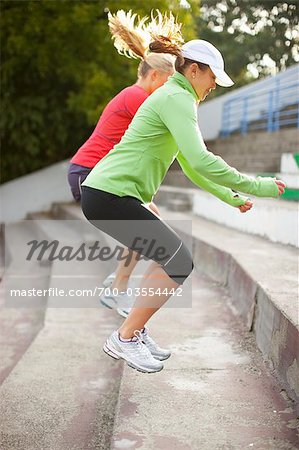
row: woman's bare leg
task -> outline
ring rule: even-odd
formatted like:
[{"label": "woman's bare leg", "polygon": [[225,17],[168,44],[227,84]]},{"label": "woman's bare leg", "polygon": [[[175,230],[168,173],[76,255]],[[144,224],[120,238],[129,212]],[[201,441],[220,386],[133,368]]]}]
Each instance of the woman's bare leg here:
[{"label": "woman's bare leg", "polygon": [[149,288],[152,288],[155,292],[158,288],[162,293],[164,289],[170,293],[166,295],[153,295],[139,296],[136,300],[134,306],[129,315],[123,323],[119,330],[121,337],[125,339],[128,339],[134,336],[134,330],[141,330],[154,313],[159,310],[172,294],[171,290],[175,291],[180,284],[177,283],[169,277],[161,266],[155,262],[153,262],[146,272],[142,280],[140,288],[144,288],[149,292]]},{"label": "woman's bare leg", "polygon": [[111,286],[111,289],[115,289],[121,292],[127,290],[128,286],[128,282],[131,275],[139,259],[140,255],[137,253],[125,247],[122,254],[122,259],[119,263],[116,272],[116,277],[114,281]]}]

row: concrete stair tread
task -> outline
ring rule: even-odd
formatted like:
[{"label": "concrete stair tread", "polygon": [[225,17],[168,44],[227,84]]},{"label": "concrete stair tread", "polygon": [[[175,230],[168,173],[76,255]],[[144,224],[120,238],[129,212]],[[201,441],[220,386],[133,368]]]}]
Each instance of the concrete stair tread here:
[{"label": "concrete stair tread", "polygon": [[86,243],[90,242],[91,243],[98,240],[104,242],[108,245],[115,241],[111,238],[103,233],[98,229],[91,225],[86,219],[79,205],[75,203],[54,203],[52,210],[52,216],[58,220],[65,221],[69,227],[71,227],[77,231]]},{"label": "concrete stair tread", "polygon": [[49,240],[60,240],[64,242],[72,242],[82,241],[82,236],[72,227],[70,227],[69,221],[59,220],[54,220],[53,217],[45,214],[38,213],[30,214],[30,218],[35,224],[37,229],[40,233],[39,236],[45,238]]},{"label": "concrete stair tread", "polygon": [[[261,206],[272,206],[276,209],[278,208],[284,210],[284,209],[289,210],[293,210],[298,211],[298,202],[283,200],[282,198],[278,199],[268,198],[260,198],[248,195],[248,197],[252,197],[254,204]],[[202,190],[196,187],[185,187],[166,185],[162,185],[159,190],[159,192],[167,192],[175,194],[180,197],[191,196],[197,192]],[[246,194],[243,195],[246,197]]]},{"label": "concrete stair tread", "polygon": [[0,282],[4,274],[5,266],[5,254],[4,247],[5,247],[4,240],[4,225],[2,224],[0,224]]},{"label": "concrete stair tread", "polygon": [[273,243],[260,237],[237,231],[195,216],[190,213],[176,213],[159,206],[164,219],[174,221],[171,225],[181,229],[185,239],[187,233],[186,220],[192,221],[193,235],[193,249],[195,266],[216,281],[228,286],[232,299],[231,306],[235,313],[240,316],[248,329],[253,329],[259,349],[274,368],[277,376],[292,398],[299,396],[299,382],[297,373],[299,373],[298,348],[298,301],[297,252],[294,247]]},{"label": "concrete stair tread", "polygon": [[[108,310],[101,308],[88,313],[88,321],[86,311],[81,310],[81,321],[69,321],[62,324],[47,324],[43,329],[10,375],[4,382],[0,389],[2,402],[0,407],[2,439],[2,447],[12,450],[40,448],[51,450],[81,450],[88,445],[92,448],[107,449],[109,445],[120,380],[122,373],[122,364],[114,365],[114,361],[107,357],[102,350],[102,344],[111,331],[120,325],[121,318]],[[61,309],[59,313],[66,314]],[[69,311],[71,318],[73,311]]]},{"label": "concrete stair tread", "polygon": [[[255,347],[252,336],[230,312],[227,306],[233,304],[226,291],[200,276],[193,274],[193,308],[166,308],[153,318],[153,334],[163,346],[170,345],[173,355],[161,373],[153,375],[140,374],[126,367],[119,391],[123,368],[122,362],[112,360],[102,353],[101,345],[112,330],[118,328],[122,320],[115,312],[101,308],[66,307],[48,308],[44,327],[10,374],[1,386],[1,407],[3,446],[11,450],[41,448],[45,450],[80,450],[84,448],[98,448],[104,450],[110,448],[111,429],[115,422],[111,449],[130,448],[161,450],[167,448],[186,450],[197,448],[204,450],[226,446],[236,450],[252,444],[257,448],[272,448],[291,449],[296,438],[295,430],[296,421],[291,402],[270,375]],[[286,291],[290,291],[293,299],[293,263],[296,249],[279,245],[226,228],[188,214],[173,213],[161,208],[163,218],[176,221],[178,229],[182,220],[193,220],[195,264],[200,258],[207,262],[207,272],[218,277],[209,270],[214,268],[208,254],[214,252],[218,259],[214,269],[223,272],[221,281],[235,287],[229,278],[240,265],[246,276],[241,273],[241,280],[245,279],[245,294],[255,292],[262,283],[265,301],[272,301],[272,297],[283,298],[287,305]],[[100,280],[106,276],[102,267],[90,266],[86,261],[78,272],[75,264],[68,264],[65,276],[75,274]],[[57,217],[68,219],[82,219],[82,214],[78,205],[58,205]],[[52,266],[52,278],[49,286],[53,288],[62,271],[62,261],[55,261]],[[288,265],[282,281],[274,270],[274,261]],[[296,379],[296,365],[289,372],[290,384]],[[76,238],[81,235],[74,223],[69,232]],[[262,263],[272,251],[274,256],[269,267]],[[50,232],[55,235],[61,226],[53,221]],[[259,265],[252,263],[253,256],[258,257]],[[227,255],[237,260],[234,267]],[[286,290],[282,289],[281,282],[287,282]],[[215,423],[222,424],[216,430]],[[245,296],[241,288],[240,297]],[[181,232],[187,232],[183,225]]]},{"label": "concrete stair tread", "polygon": [[[103,289],[102,282],[115,268],[115,262],[91,261],[86,260],[80,261],[72,260],[74,261],[54,261],[52,265],[51,278],[49,286],[51,293],[48,297],[47,306],[48,306],[45,317],[45,326],[49,325],[54,326],[58,324],[59,326],[84,322],[88,323],[93,320],[93,316],[97,310],[102,305],[100,304],[101,288]],[[64,297],[58,294],[59,289],[63,291]]]},{"label": "concrete stair tread", "polygon": [[64,212],[66,218],[71,219],[79,220],[83,219],[85,222],[86,220],[81,208],[78,204],[74,203],[58,203],[60,204],[55,204],[53,205],[54,213],[55,215],[59,215],[57,213],[63,214],[61,213]]},{"label": "concrete stair tread", "polygon": [[232,207],[206,192],[200,189],[194,189],[169,186],[162,186],[159,190],[155,197],[155,201],[160,205],[166,205],[170,211],[180,210],[172,207],[172,201],[177,198],[184,199],[186,206],[189,205],[189,209],[195,215],[240,231],[247,234],[251,234],[261,236],[275,242],[298,247],[298,202],[286,201],[281,199],[273,199],[253,198],[253,207],[249,213],[241,215],[237,208]]},{"label": "concrete stair tread", "polygon": [[5,239],[6,266],[2,281],[0,285],[0,307],[1,311],[0,320],[0,384],[4,381],[27,350],[43,326],[46,303],[46,299],[38,298],[34,305],[30,300],[30,306],[24,297],[11,297],[9,294],[9,289],[26,289],[34,287],[38,289],[47,289],[49,284],[50,272],[50,268],[40,266],[39,262],[29,261],[24,265],[25,257],[28,252],[28,247],[26,243],[31,241],[36,237],[35,232],[35,228],[27,221],[17,223],[7,224],[5,228],[6,241]]},{"label": "concrete stair tread", "polygon": [[[262,351],[264,357],[273,368],[275,375],[290,397],[296,402],[299,412],[299,365],[298,282],[297,266],[298,262],[297,251],[294,247],[273,243],[259,237],[245,234],[197,217],[190,214],[174,213],[160,208],[164,219],[174,220],[179,230],[181,221],[189,219],[193,226],[193,255],[195,267],[212,279],[228,287],[231,299],[231,308],[242,319],[248,330],[253,330],[258,348]],[[186,222],[182,222],[181,233],[186,234]]]},{"label": "concrete stair tread", "polygon": [[[189,213],[172,212],[162,206],[158,206],[162,214],[163,218],[175,221],[179,224],[180,220],[188,220],[192,221],[192,232],[195,237],[216,248],[231,255],[236,258],[257,284],[259,284],[268,292],[272,299],[278,306],[281,305],[286,316],[298,327],[298,284],[297,261],[297,251],[294,247],[273,243],[260,237],[243,233],[217,224]],[[81,208],[77,205],[60,205],[63,209],[74,217],[80,217],[82,213]],[[288,206],[291,202],[281,201],[284,206]],[[172,187],[164,186],[163,189],[172,190]],[[192,194],[193,189],[185,189]],[[293,207],[297,205],[290,205]]]},{"label": "concrete stair tread", "polygon": [[163,450],[167,448],[182,450],[207,450],[225,448],[235,450],[243,448],[274,449],[294,449],[297,441],[295,413],[292,408],[292,404],[284,395],[276,381],[270,374],[255,346],[252,334],[245,330],[229,310],[228,305],[229,299],[226,291],[206,279],[193,275],[193,297],[192,308],[179,309],[166,306],[151,319],[149,326],[151,334],[162,347],[169,348],[172,352],[171,358],[164,362],[164,370],[155,374],[140,374],[125,365],[118,398],[111,450],[128,448],[144,450]]},{"label": "concrete stair tread", "polygon": [[[44,299],[47,306],[45,313],[44,325],[26,352],[20,355],[18,362],[6,377],[0,389],[1,402],[0,415],[4,418],[1,422],[2,447],[12,450],[36,448],[65,450],[69,449],[80,450],[88,445],[92,448],[107,449],[109,446],[120,380],[123,368],[122,362],[115,367],[114,361],[107,357],[102,350],[103,343],[112,330],[119,327],[122,320],[115,312],[100,306],[99,297],[94,297],[92,303],[84,299],[74,307],[76,297],[72,297],[67,305],[61,302],[53,290],[57,286],[66,290],[71,287],[84,289],[86,280],[98,285],[109,274],[103,271],[103,264],[86,262],[56,260],[51,263],[51,278],[46,290],[48,297]],[[52,220],[43,214],[36,214],[37,225],[33,219],[25,221],[35,236],[37,231],[49,239],[62,238],[63,232],[68,231],[67,237],[71,244],[81,236],[73,221]],[[17,320],[18,316],[14,312],[13,319]],[[45,266],[41,266],[43,270],[50,269]]]},{"label": "concrete stair tread", "polygon": [[192,221],[192,232],[196,239],[202,240],[208,245],[215,247],[221,251],[232,255],[257,284],[263,287],[269,294],[272,300],[278,307],[281,306],[283,312],[296,327],[299,327],[298,309],[298,273],[297,268],[298,254],[297,249],[292,247],[274,243],[260,237],[247,234],[220,225],[202,218],[197,217],[189,213],[184,214],[171,212],[164,208],[160,207],[164,219],[179,221],[184,220],[188,220]]}]

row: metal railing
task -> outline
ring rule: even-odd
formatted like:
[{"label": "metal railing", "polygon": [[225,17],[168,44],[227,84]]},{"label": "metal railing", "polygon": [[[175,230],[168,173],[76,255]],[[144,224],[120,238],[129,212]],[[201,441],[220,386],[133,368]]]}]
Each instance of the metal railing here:
[{"label": "metal railing", "polygon": [[299,80],[291,80],[287,83],[282,79],[277,79],[267,88],[252,90],[230,99],[225,102],[223,106],[222,125],[220,136],[224,137],[234,134],[240,134],[244,135],[250,132],[263,131],[273,132],[283,128],[295,127],[299,128]]}]

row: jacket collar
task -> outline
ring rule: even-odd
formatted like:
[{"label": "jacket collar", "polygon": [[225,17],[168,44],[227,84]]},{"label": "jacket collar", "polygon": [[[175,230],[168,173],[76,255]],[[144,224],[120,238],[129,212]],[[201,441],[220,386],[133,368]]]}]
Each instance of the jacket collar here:
[{"label": "jacket collar", "polygon": [[174,82],[179,85],[184,89],[191,93],[195,100],[195,101],[199,102],[199,98],[197,94],[191,84],[186,77],[178,72],[176,72],[168,79],[173,82]]}]

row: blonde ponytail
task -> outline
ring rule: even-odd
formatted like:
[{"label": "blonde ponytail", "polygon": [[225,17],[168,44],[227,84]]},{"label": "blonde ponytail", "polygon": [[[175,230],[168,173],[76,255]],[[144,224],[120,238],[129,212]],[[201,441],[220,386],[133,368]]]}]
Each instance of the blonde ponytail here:
[{"label": "blonde ponytail", "polygon": [[114,44],[119,53],[132,58],[144,58],[149,46],[150,40],[150,36],[146,30],[144,25],[148,18],[149,17],[145,17],[139,21],[137,25],[135,22],[137,15],[133,14],[131,10],[127,13],[120,9],[115,15],[108,13],[108,23]]},{"label": "blonde ponytail", "polygon": [[152,18],[151,22],[148,27],[148,31],[150,32],[153,42],[150,43],[149,48],[150,51],[156,53],[165,53],[173,55],[177,57],[176,62],[179,66],[183,63],[184,59],[181,52],[181,46],[184,42],[183,38],[181,34],[181,24],[177,23],[174,17],[170,11],[168,18],[167,14],[162,15],[157,9],[157,15],[155,18],[152,13]]},{"label": "blonde ponytail", "polygon": [[141,19],[136,20],[137,15],[133,14],[131,10],[127,12],[120,10],[115,14],[108,13],[108,22],[114,45],[119,53],[131,58],[139,58],[142,60],[138,69],[138,77],[145,77],[151,68],[164,72],[173,72],[176,56],[181,57],[180,45],[184,42],[181,33],[181,24],[178,23],[171,12],[162,15],[160,11],[156,9],[156,17],[152,11],[150,22],[147,16]]},{"label": "blonde ponytail", "polygon": [[178,23],[172,13],[172,12],[162,14],[159,10],[156,10],[157,14],[155,17],[153,11],[151,14],[151,22],[147,26],[147,31],[150,35],[153,41],[159,41],[178,51],[180,50],[180,47],[184,42],[181,31],[182,24]]}]

